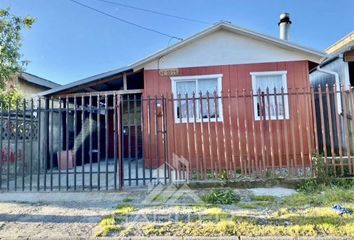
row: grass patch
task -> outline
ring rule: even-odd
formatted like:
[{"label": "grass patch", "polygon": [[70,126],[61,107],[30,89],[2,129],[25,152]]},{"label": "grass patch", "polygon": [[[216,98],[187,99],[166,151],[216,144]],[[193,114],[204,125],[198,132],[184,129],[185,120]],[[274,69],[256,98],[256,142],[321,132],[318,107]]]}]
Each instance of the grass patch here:
[{"label": "grass patch", "polygon": [[293,237],[306,236],[321,236],[325,235],[334,236],[343,236],[354,237],[354,224],[351,222],[338,226],[326,223],[300,225],[296,224],[288,226],[270,225],[258,225],[254,223],[246,221],[228,220],[222,220],[217,222],[206,222],[200,221],[185,223],[178,222],[174,223],[159,223],[153,224],[151,223],[141,226],[143,236],[150,236],[148,237],[157,236],[200,236],[204,237],[219,236],[289,236]]},{"label": "grass patch", "polygon": [[209,204],[232,204],[236,203],[240,201],[240,196],[238,195],[233,191],[229,189],[228,190],[224,189],[212,189],[207,193],[201,196],[201,200],[206,203]]},{"label": "grass patch", "polygon": [[131,205],[127,204],[124,204],[117,206],[114,212],[115,215],[119,215],[121,216],[128,215],[130,213],[134,212],[136,209]]},{"label": "grass patch", "polygon": [[237,207],[247,209],[256,209],[262,207],[268,207],[273,205],[276,203],[276,199],[274,196],[268,195],[251,195],[250,200],[252,201],[248,202],[240,202],[236,204]]},{"label": "grass patch", "polygon": [[[133,206],[126,204],[122,204],[124,205],[118,205],[114,211],[112,215],[107,216],[102,219],[99,224],[100,229],[96,234],[97,237],[102,237],[107,236],[111,234],[120,232],[123,228],[118,224],[120,220],[120,218],[119,217],[128,215],[136,210]],[[126,234],[127,230],[123,233]]]},{"label": "grass patch", "polygon": [[107,216],[102,219],[99,224],[100,230],[96,235],[98,237],[108,236],[110,233],[115,232],[119,232],[121,229],[121,227],[117,224],[113,215],[109,215],[111,216]]},{"label": "grass patch", "polygon": [[202,211],[201,213],[204,215],[211,217],[222,219],[224,219],[230,216],[230,214],[226,212],[222,209],[220,208],[214,207],[212,208],[208,208]]},{"label": "grass patch", "polygon": [[293,207],[301,207],[306,205],[315,206],[327,206],[329,207],[335,204],[354,203],[354,190],[344,189],[336,189],[328,187],[323,189],[323,191],[319,192],[309,193],[303,192],[299,192],[285,198],[281,201],[282,206]]}]

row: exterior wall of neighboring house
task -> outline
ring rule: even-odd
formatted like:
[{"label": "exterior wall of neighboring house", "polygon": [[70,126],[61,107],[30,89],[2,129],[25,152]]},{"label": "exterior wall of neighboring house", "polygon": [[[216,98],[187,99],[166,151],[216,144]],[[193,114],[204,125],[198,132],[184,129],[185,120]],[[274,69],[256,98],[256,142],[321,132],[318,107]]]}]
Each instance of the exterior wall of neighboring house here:
[{"label": "exterior wall of neighboring house", "polygon": [[[335,95],[330,92],[330,105],[327,107],[326,95],[323,96],[323,108],[325,112],[323,116],[326,132],[324,139],[320,131],[318,131],[318,137],[320,146],[323,146],[324,142],[330,149],[330,141],[331,141],[329,132],[329,118],[327,113],[327,109],[331,109],[331,113],[330,115],[332,119],[338,118],[340,129],[336,126],[336,122],[332,120],[333,141],[335,150],[337,153],[340,145],[344,152],[347,151],[347,138],[351,141],[349,145],[352,152],[354,152],[354,145],[351,140],[353,135],[352,122],[352,117],[347,117],[348,129],[344,129],[344,120],[343,107],[346,106],[346,110],[347,116],[352,116],[352,110],[349,99],[346,95],[341,96],[340,94]],[[327,85],[332,93],[333,86],[336,85],[336,91],[340,91],[340,89],[347,90],[352,87],[353,81],[350,75],[350,69],[348,60],[354,52],[353,50],[341,54],[339,53],[330,60],[320,65],[320,68],[326,71],[330,71],[338,74],[338,80],[336,83],[335,75],[323,72],[317,69],[313,69],[310,74],[310,80],[315,92],[318,92],[319,86],[324,93]],[[315,107],[317,111],[317,125],[319,130],[321,126],[320,122],[319,99],[318,95],[315,100]],[[336,114],[335,105],[335,98],[336,96],[338,112]],[[340,131],[340,140],[338,137],[338,131]],[[344,104],[343,101],[347,101]]]},{"label": "exterior wall of neighboring house", "polygon": [[24,94],[25,98],[31,98],[37,94],[46,90],[49,88],[38,85],[30,83],[21,79],[18,79],[16,87]]},{"label": "exterior wall of neighboring house", "polygon": [[[252,88],[252,78],[250,73],[255,72],[282,71],[286,71],[288,92],[294,92],[296,88],[301,92],[308,91],[310,86],[309,77],[308,61],[295,61],[264,63],[223,65],[218,66],[178,68],[178,76],[185,76],[218,74],[222,74],[222,90],[225,94],[229,90],[233,91],[245,89],[248,94]],[[248,98],[244,103],[242,98],[231,100],[232,112],[232,118],[236,120],[236,106],[238,106],[242,121],[240,135],[244,137],[246,133],[250,134],[248,138],[252,139],[252,133],[251,128],[254,123],[255,134],[260,137],[260,124],[264,124],[265,139],[268,156],[269,155],[270,143],[271,138],[269,133],[269,129],[273,129],[274,137],[275,140],[275,131],[277,124],[281,124],[280,131],[283,152],[281,157],[277,153],[278,147],[276,143],[273,147],[275,154],[274,159],[278,167],[280,160],[282,165],[286,165],[285,148],[285,142],[286,138],[290,138],[290,130],[294,125],[296,130],[300,126],[304,126],[308,123],[311,131],[313,122],[305,118],[307,111],[311,111],[311,100],[310,96],[297,97],[294,95],[289,96],[289,119],[285,120],[269,120],[263,121],[255,120],[252,98]],[[168,140],[170,152],[188,159],[187,133],[192,142],[196,140],[198,154],[197,158],[201,159],[202,155],[201,137],[201,128],[197,127],[196,133],[191,131],[192,127],[187,132],[187,127],[185,123],[180,123],[176,122],[172,115],[168,114],[167,119],[169,131],[173,131],[174,136],[170,135]],[[171,96],[172,92],[172,82],[170,76],[160,76],[158,69],[153,70],[145,70],[144,75],[145,85],[144,96],[158,96],[162,93],[166,96]],[[309,156],[312,155],[308,146],[313,145],[313,138],[310,139],[311,143],[309,143],[308,137],[297,130],[293,133],[296,140],[296,145],[290,146],[289,152],[297,155],[290,154],[291,159],[300,159],[300,142],[304,143],[302,153],[304,154],[305,164],[309,165]],[[226,131],[225,139],[230,139],[230,132],[232,131],[234,136],[238,135],[236,127],[229,125],[228,100],[224,100],[222,113]],[[215,139],[224,139],[221,122],[216,123],[212,122],[210,127],[214,129],[216,124],[219,129],[218,137],[214,131],[211,132],[212,146],[216,146]],[[250,153],[249,157],[261,159],[261,153],[259,149],[256,157],[253,151],[254,145],[261,146],[261,140],[259,137],[256,141],[250,140],[249,145]],[[205,156],[209,167],[216,158],[216,150],[212,157],[207,152]],[[207,123],[203,123],[203,129],[206,146],[208,146],[208,129]],[[221,153],[228,152],[230,157],[231,147],[229,143],[225,150],[222,143],[219,149]],[[241,147],[243,150],[242,157],[246,159],[246,147],[244,139]],[[236,158],[239,159],[239,150],[235,142]],[[193,157],[196,152],[193,146],[190,150]],[[156,142],[152,141],[152,150],[156,146]],[[248,129],[244,127],[244,120],[247,121]],[[149,140],[145,136],[145,144],[149,144]],[[289,130],[288,136],[285,135],[285,128]],[[194,139],[195,134],[200,137]],[[266,162],[270,165],[270,158]],[[158,155],[162,156],[162,152]]]}]

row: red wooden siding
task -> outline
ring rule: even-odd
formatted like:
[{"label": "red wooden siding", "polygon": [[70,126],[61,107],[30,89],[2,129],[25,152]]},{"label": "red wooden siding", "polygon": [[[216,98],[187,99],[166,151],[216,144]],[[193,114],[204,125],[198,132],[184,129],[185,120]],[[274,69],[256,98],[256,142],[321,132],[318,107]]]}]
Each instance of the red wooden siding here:
[{"label": "red wooden siding", "polygon": [[[222,83],[222,90],[225,97],[230,89],[232,97],[237,89],[240,98],[223,99],[223,122],[210,123],[209,127],[205,121],[202,125],[198,123],[194,127],[193,123],[174,123],[172,101],[167,101],[168,147],[169,160],[175,154],[182,156],[190,161],[193,168],[213,167],[229,168],[231,164],[235,163],[238,168],[241,164],[240,159],[247,164],[249,169],[256,169],[264,162],[267,167],[287,166],[299,166],[303,163],[308,166],[311,153],[311,146],[313,146],[313,135],[309,135],[312,130],[311,100],[310,95],[304,95],[303,92],[309,91],[310,87],[307,61],[298,61],[294,62],[283,62],[252,64],[232,65],[203,67],[183,68],[179,69],[179,76],[218,74],[223,74]],[[252,82],[250,72],[259,72],[262,71],[287,71],[287,78],[288,92],[295,95],[289,95],[289,120],[254,121],[252,97],[242,98],[243,94],[249,95],[252,88]],[[144,96],[159,96],[163,95],[170,99],[172,93],[170,77],[160,77],[157,70],[144,70]],[[145,128],[144,139],[145,149],[149,148],[148,143],[152,144],[151,158],[156,159],[155,147],[163,143],[160,136],[158,144],[152,136],[152,143],[148,139],[147,128]],[[147,106],[145,103],[143,113],[147,116]],[[162,161],[162,152],[159,152],[160,163]],[[145,117],[143,122],[147,127],[147,117]],[[150,132],[155,133],[154,123]],[[265,149],[261,149],[262,141],[265,145]],[[159,126],[161,126],[161,118],[158,118]],[[231,114],[231,126],[230,121],[229,106]],[[154,111],[152,103],[150,111]],[[201,146],[204,141],[204,148]],[[301,94],[296,97],[296,93]],[[239,124],[236,123],[239,118]]]}]

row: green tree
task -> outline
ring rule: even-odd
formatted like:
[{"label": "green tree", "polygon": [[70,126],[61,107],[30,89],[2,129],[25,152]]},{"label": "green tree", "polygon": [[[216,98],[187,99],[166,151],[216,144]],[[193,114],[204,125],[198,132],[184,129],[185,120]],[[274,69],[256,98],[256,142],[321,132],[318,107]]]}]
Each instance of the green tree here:
[{"label": "green tree", "polygon": [[23,108],[23,99],[24,97],[21,91],[20,91],[15,87],[10,87],[10,88],[0,92],[0,107],[1,109],[1,106],[3,111],[7,111],[9,107],[13,110],[16,109],[17,104],[20,110],[21,109]]},{"label": "green tree", "polygon": [[22,17],[16,16],[10,13],[9,8],[5,9],[0,9],[0,89],[4,89],[6,81],[8,81],[10,78],[23,71],[23,67],[27,64],[27,61],[23,60],[20,52],[21,44],[22,46],[21,30],[25,28],[30,29],[36,19],[29,17]]}]

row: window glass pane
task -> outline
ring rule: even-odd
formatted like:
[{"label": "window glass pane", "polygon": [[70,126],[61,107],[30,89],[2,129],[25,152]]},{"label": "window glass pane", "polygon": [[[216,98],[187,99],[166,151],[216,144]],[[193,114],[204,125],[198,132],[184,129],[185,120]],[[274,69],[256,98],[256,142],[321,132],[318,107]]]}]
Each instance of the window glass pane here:
[{"label": "window glass pane", "polygon": [[282,87],[285,87],[283,86],[282,85],[282,75],[265,75],[261,76],[256,76],[256,83],[254,87],[253,85],[254,90],[257,91],[266,92],[267,88],[269,89],[269,92],[274,92],[274,88],[275,88],[280,92]]},{"label": "window glass pane", "polygon": [[203,95],[204,97],[208,91],[211,96],[215,91],[219,90],[217,88],[217,80],[216,78],[214,79],[199,79],[198,82],[198,95],[200,91]]},{"label": "window glass pane", "polygon": [[[253,88],[256,94],[260,93],[260,97],[255,97],[255,102],[256,100],[257,106],[256,113],[258,117],[262,117],[263,119],[267,119],[271,118],[275,119],[284,117],[283,105],[283,101],[282,96],[278,93],[281,93],[281,89],[286,87],[283,84],[282,75],[280,74],[278,75],[266,75],[260,76],[262,75],[255,76],[255,80]],[[274,87],[276,90],[276,94],[274,94]],[[268,91],[269,95],[267,95],[267,87]],[[274,103],[277,102],[277,104]]]},{"label": "window glass pane", "polygon": [[[218,109],[218,99],[217,97],[215,101],[214,95],[215,91],[218,96],[218,80],[215,78],[211,79],[199,79],[198,82],[198,91],[201,92],[203,97],[201,103],[202,101],[200,112],[202,112],[202,117],[205,118],[215,118],[215,105]],[[209,103],[208,105],[208,101],[206,97],[207,91],[209,94]]]},{"label": "window glass pane", "polygon": [[[188,98],[192,98],[193,92],[196,92],[196,81],[179,81],[177,82],[176,83],[176,91],[177,95],[180,94],[181,99],[180,103],[179,101],[176,102],[177,106],[177,118],[186,118],[187,116],[187,101],[185,95],[188,94]],[[194,118],[194,107],[193,102],[192,100],[188,100],[188,114],[189,118]],[[198,111],[196,108],[196,112]]]}]

